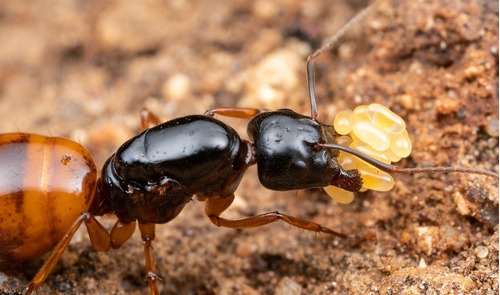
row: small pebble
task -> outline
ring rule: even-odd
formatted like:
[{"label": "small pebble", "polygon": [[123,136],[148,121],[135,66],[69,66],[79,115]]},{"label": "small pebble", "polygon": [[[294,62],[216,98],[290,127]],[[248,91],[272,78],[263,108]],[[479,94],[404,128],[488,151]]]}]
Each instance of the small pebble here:
[{"label": "small pebble", "polygon": [[0,285],[1,285],[7,281],[8,280],[8,276],[5,273],[1,272],[0,273]]},{"label": "small pebble", "polygon": [[249,256],[257,251],[258,247],[256,244],[252,243],[251,244],[247,243],[238,243],[237,247],[235,252],[237,256],[241,257],[245,257]]},{"label": "small pebble", "polygon": [[399,97],[401,103],[405,108],[410,110],[415,108],[414,107],[415,102],[413,96],[412,96],[408,94],[404,94]]},{"label": "small pebble", "polygon": [[490,52],[494,55],[498,55],[498,48],[495,46],[491,46],[490,48]]},{"label": "small pebble", "polygon": [[419,262],[419,266],[417,267],[422,268],[426,268],[427,266],[427,264],[423,258],[421,258]]},{"label": "small pebble", "polygon": [[484,246],[478,246],[475,250],[477,257],[481,259],[487,257],[489,252],[487,248]]},{"label": "small pebble", "polygon": [[186,98],[190,90],[190,81],[188,76],[184,74],[177,74],[172,76],[167,80],[163,86],[162,92],[166,99],[170,100],[179,101]]},{"label": "small pebble", "polygon": [[475,66],[470,66],[464,70],[464,73],[466,78],[471,79],[477,77],[482,72],[480,67]]},{"label": "small pebble", "polygon": [[59,291],[64,292],[72,290],[72,286],[69,283],[65,282],[58,282],[56,286]]},{"label": "small pebble", "polygon": [[280,8],[278,4],[273,2],[274,1],[267,1],[259,0],[254,3],[253,8],[253,15],[262,20],[273,20],[280,11]]},{"label": "small pebble", "polygon": [[453,200],[457,207],[456,208],[459,213],[464,216],[467,216],[471,214],[471,212],[464,197],[460,192],[457,191],[454,193]]},{"label": "small pebble", "polygon": [[485,127],[485,130],[487,134],[493,137],[499,137],[499,123],[498,119],[492,118],[488,118],[487,121],[487,123]]},{"label": "small pebble", "polygon": [[425,253],[429,256],[432,254],[436,240],[438,239],[439,234],[438,227],[434,226],[422,226],[416,228],[416,238],[417,243],[416,247],[418,251]]},{"label": "small pebble", "polygon": [[286,278],[282,279],[276,288],[274,294],[279,295],[300,295],[301,293],[302,287],[298,284],[289,278],[285,277]]}]

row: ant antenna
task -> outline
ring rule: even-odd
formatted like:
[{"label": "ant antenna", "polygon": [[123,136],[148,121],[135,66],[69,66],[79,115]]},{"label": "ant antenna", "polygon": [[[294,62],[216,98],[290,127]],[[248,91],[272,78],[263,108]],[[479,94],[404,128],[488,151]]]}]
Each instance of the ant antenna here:
[{"label": "ant antenna", "polygon": [[348,153],[353,155],[377,168],[390,174],[397,174],[399,173],[404,174],[427,173],[447,173],[451,172],[466,173],[483,175],[499,179],[499,175],[496,173],[487,170],[470,168],[456,167],[434,167],[412,168],[402,168],[392,165],[386,164],[368,156],[356,150],[341,145],[330,143],[318,143],[317,146],[323,148],[331,148],[341,150]]},{"label": "ant antenna", "polygon": [[317,49],[314,53],[308,56],[306,64],[307,70],[307,83],[310,101],[311,107],[311,117],[314,121],[317,118],[318,112],[316,101],[315,90],[315,82],[314,80],[315,76],[314,59],[320,55],[323,52],[334,45],[334,44],[340,37],[344,35],[347,30],[357,23],[367,15],[373,8],[376,4],[372,4],[362,10],[354,17],[350,20],[323,44],[321,48]]}]

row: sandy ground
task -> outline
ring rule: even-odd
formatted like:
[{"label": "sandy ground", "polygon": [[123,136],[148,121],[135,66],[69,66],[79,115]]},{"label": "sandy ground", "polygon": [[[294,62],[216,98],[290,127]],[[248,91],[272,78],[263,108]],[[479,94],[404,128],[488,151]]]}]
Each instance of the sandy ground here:
[{"label": "sandy ground", "polygon": [[[122,142],[139,131],[139,110],[145,106],[166,120],[220,106],[241,106],[271,109],[287,107],[307,115],[309,111],[305,79],[305,58],[367,3],[363,1],[230,1],[46,1],[2,1],[0,12],[0,132],[24,131],[71,138],[88,147],[100,167]],[[351,205],[338,205],[320,190],[275,192],[262,188],[252,167],[237,192],[237,200],[226,216],[235,218],[275,210],[306,218],[345,233],[373,232],[378,240],[359,243],[305,232],[280,223],[249,230],[218,229],[203,215],[203,204],[192,201],[172,223],[158,226],[155,243],[161,294],[498,294],[498,181],[487,177],[451,174],[396,176],[395,189],[386,193],[360,193]],[[414,151],[401,166],[466,166],[498,171],[498,1],[383,1],[317,62],[317,91],[320,121],[331,122],[337,111],[375,102],[386,105],[406,120]],[[141,240],[137,233],[121,249],[107,253],[95,253],[83,228],[75,237],[60,262],[40,290],[40,294],[148,294]],[[0,294],[20,294],[43,262],[43,258],[5,268],[0,273]],[[244,120],[224,120],[246,137]],[[113,217],[100,219],[108,227],[113,224]]]}]

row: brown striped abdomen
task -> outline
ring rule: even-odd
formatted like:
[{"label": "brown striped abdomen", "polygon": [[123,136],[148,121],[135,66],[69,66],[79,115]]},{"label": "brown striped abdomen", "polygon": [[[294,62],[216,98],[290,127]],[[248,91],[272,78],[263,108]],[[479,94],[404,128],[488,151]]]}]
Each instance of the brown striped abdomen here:
[{"label": "brown striped abdomen", "polygon": [[51,250],[81,213],[88,210],[94,196],[97,174],[94,162],[88,151],[79,144],[68,139],[21,133],[0,134],[0,264],[35,258]]}]

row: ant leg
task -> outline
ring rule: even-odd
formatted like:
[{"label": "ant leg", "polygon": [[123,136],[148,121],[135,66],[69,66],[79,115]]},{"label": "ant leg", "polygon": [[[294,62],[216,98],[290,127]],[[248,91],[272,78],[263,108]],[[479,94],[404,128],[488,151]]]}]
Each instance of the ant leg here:
[{"label": "ant leg", "polygon": [[88,217],[84,220],[86,225],[88,234],[90,238],[92,246],[96,251],[105,251],[103,252],[109,251],[111,243],[110,235],[102,225],[97,221],[93,215],[87,213]]},{"label": "ant leg", "polygon": [[143,108],[140,113],[141,123],[142,131],[143,131],[153,126],[155,126],[161,124],[161,120],[154,114],[152,112],[145,108]]},{"label": "ant leg", "polygon": [[131,236],[135,230],[136,221],[135,223],[135,221],[128,223],[123,223],[119,220],[117,220],[117,221],[113,227],[110,234],[111,238],[111,248],[116,249],[117,249],[127,241]]},{"label": "ant leg", "polygon": [[37,291],[40,286],[46,279],[53,269],[61,257],[75,233],[84,221],[86,224],[93,248],[99,251],[105,251],[109,250],[110,244],[110,239],[109,235],[101,224],[88,212],[83,212],[72,225],[54,249],[50,256],[29,284],[26,294],[30,294]]},{"label": "ant leg", "polygon": [[215,108],[205,111],[204,115],[212,117],[216,114],[228,117],[238,118],[245,119],[250,119],[259,114],[266,111],[263,110],[251,108],[226,107],[217,107],[219,108]]},{"label": "ant leg", "polygon": [[154,250],[152,244],[153,239],[154,241],[155,235],[155,224],[151,223],[147,223],[143,224],[139,223],[138,224],[141,234],[142,239],[144,242],[144,250],[146,262],[146,279],[150,282],[150,287],[151,295],[159,295],[159,293],[156,284],[156,280],[160,279],[156,273],[156,262],[154,254]]},{"label": "ant leg", "polygon": [[[360,238],[360,237],[337,232],[322,226],[314,222],[296,217],[283,214],[277,211],[262,214],[238,220],[231,220],[220,217],[220,214],[230,206],[234,199],[234,195],[223,199],[219,197],[211,198],[206,199],[205,211],[206,215],[210,218],[211,222],[220,227],[237,228],[251,228],[258,227],[281,220],[291,225],[302,229],[319,233],[324,233],[343,238]],[[362,239],[372,238],[371,237],[361,236]]]}]

